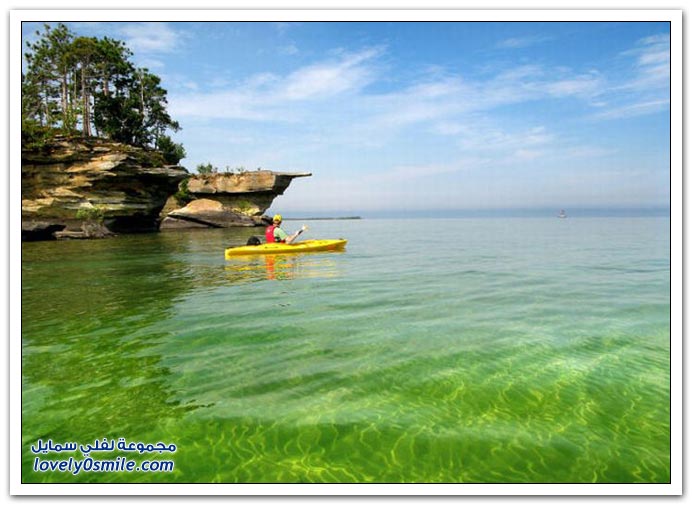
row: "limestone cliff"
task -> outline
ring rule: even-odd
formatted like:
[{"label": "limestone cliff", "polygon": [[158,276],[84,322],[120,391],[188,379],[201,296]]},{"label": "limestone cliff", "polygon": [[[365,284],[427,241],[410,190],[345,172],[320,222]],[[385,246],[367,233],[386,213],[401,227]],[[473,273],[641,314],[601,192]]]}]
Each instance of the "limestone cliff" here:
[{"label": "limestone cliff", "polygon": [[116,232],[154,231],[158,229],[160,212],[170,195],[175,193],[181,180],[189,175],[183,167],[166,165],[160,153],[98,139],[70,140],[58,139],[39,150],[22,148],[22,240],[34,240],[69,237],[80,238],[101,236]]},{"label": "limestone cliff", "polygon": [[169,199],[162,213],[161,229],[172,229],[210,227],[223,228],[237,226],[254,226],[263,225],[269,221],[263,214],[271,205],[275,197],[284,193],[294,178],[311,176],[311,173],[288,173],[260,170],[237,173],[218,173],[192,176],[185,184],[190,202],[185,204],[177,202],[175,198]]}]

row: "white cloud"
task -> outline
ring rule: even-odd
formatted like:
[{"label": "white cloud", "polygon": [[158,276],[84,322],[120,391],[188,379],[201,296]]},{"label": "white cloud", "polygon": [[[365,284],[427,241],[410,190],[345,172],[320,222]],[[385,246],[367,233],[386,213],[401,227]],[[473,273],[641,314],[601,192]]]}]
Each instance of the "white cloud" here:
[{"label": "white cloud", "polygon": [[138,61],[138,65],[141,67],[146,68],[150,70],[160,70],[165,68],[165,64],[161,61],[156,59],[150,58],[146,58]]},{"label": "white cloud", "polygon": [[505,39],[497,43],[497,47],[503,49],[516,49],[528,47],[548,41],[551,38],[543,36],[526,36],[524,37],[514,37]]},{"label": "white cloud", "polygon": [[543,100],[552,97],[556,99],[570,97],[586,100],[599,96],[605,86],[604,79],[596,71],[579,74],[569,73],[568,69],[555,70],[535,65],[521,65],[503,69],[486,81],[465,79],[460,76],[445,76],[433,75],[431,81],[413,85],[404,90],[367,98],[373,121],[381,128],[400,128],[423,122],[435,122],[432,130],[442,135],[452,135],[463,132],[457,117],[467,115],[488,112],[501,106]]},{"label": "white cloud", "polygon": [[339,58],[302,67],[284,77],[268,73],[256,74],[229,88],[208,93],[177,94],[170,97],[170,109],[174,117],[233,118],[260,121],[268,120],[277,121],[295,121],[309,112],[307,104],[299,110],[289,103],[299,101],[308,102],[332,98],[348,93],[356,93],[375,78],[376,70],[370,63],[381,53],[381,49],[374,48],[355,53],[345,53]]},{"label": "white cloud", "polygon": [[520,130],[511,130],[485,121],[476,123],[473,127],[466,128],[462,135],[458,137],[458,146],[465,151],[476,151],[485,152],[490,151],[499,152],[521,151],[529,147],[534,149],[538,146],[544,147],[557,141],[555,135],[548,132],[544,126],[538,126]]},{"label": "white cloud", "polygon": [[[592,73],[571,76],[566,69],[556,72],[537,65],[522,65],[505,69],[486,81],[465,79],[459,76],[432,70],[428,80],[411,84],[407,88],[376,94],[364,94],[363,89],[385,74],[380,61],[384,48],[376,47],[353,53],[338,51],[331,59],[304,66],[286,75],[262,74],[251,76],[244,82],[210,94],[196,93],[171,97],[171,108],[179,115],[215,118],[235,118],[256,120],[297,121],[310,118],[317,108],[317,101],[331,100],[329,109],[319,109],[320,114],[335,117],[357,117],[358,121],[347,126],[343,137],[359,138],[370,144],[374,138],[395,135],[399,129],[430,122],[431,130],[443,135],[452,135],[461,132],[458,117],[488,111],[500,106],[544,99],[547,95],[559,98],[570,96],[578,98],[591,98],[597,95],[602,84],[600,75]],[[303,102],[299,108],[290,102]],[[348,103],[341,101],[348,94]]]},{"label": "white cloud", "polygon": [[664,111],[669,108],[670,104],[669,100],[665,99],[660,100],[652,100],[634,103],[630,103],[601,112],[592,116],[593,119],[615,119],[626,118]]},{"label": "white cloud", "polygon": [[454,96],[464,92],[465,88],[463,81],[459,78],[444,78],[442,80],[415,85],[411,88],[409,94],[424,99],[433,99],[443,97]]},{"label": "white cloud", "polygon": [[187,94],[171,93],[169,97],[169,109],[172,117],[180,118],[189,117],[202,117],[208,119],[239,119],[256,121],[281,120],[281,118],[275,116],[267,107],[263,106],[260,96],[255,94],[251,91],[232,90],[210,93],[191,93]]},{"label": "white cloud", "polygon": [[179,84],[183,87],[187,89],[194,90],[196,90],[195,91],[199,89],[199,87],[197,83],[193,81],[183,81]]},{"label": "white cloud", "polygon": [[[490,163],[504,166],[535,161],[542,163],[567,156],[575,158],[603,158],[613,153],[598,146],[582,145],[562,138],[560,125],[543,119],[541,124],[504,123],[495,116],[495,110],[510,105],[565,100],[584,101],[583,115],[588,117],[589,107],[601,109],[592,119],[609,119],[649,113],[666,108],[667,102],[640,95],[614,82],[606,70],[576,72],[567,67],[554,68],[534,64],[509,66],[492,74],[463,75],[432,69],[425,79],[397,88],[384,79],[384,49],[377,47],[356,52],[332,51],[329,58],[296,69],[283,75],[266,73],[256,74],[211,92],[178,93],[169,99],[172,117],[204,120],[215,119],[240,119],[254,122],[252,139],[259,144],[249,159],[277,160],[299,160],[299,165],[341,149],[362,149],[366,156],[389,148],[405,137],[426,142],[434,135],[444,154],[432,151],[430,161],[419,166],[401,164],[403,156],[384,161],[395,164],[387,176],[408,179],[423,173],[445,173],[461,170],[462,164],[445,162],[454,154],[474,160],[476,169]],[[631,56],[632,69],[652,69],[661,57],[653,57],[652,43],[643,44]],[[368,84],[379,84],[378,79],[387,85],[386,91],[366,91]],[[290,122],[290,131],[279,126]]]},{"label": "white cloud", "polygon": [[562,150],[562,155],[567,158],[573,159],[578,158],[601,158],[611,156],[617,152],[617,151],[611,148],[605,148],[596,146],[580,145],[582,146],[569,147]]},{"label": "white cloud", "polygon": [[635,58],[634,66],[636,73],[633,80],[625,84],[625,87],[633,89],[652,90],[658,88],[668,88],[670,79],[670,36],[667,34],[662,34],[645,38],[639,41],[638,47],[622,54]]},{"label": "white cloud", "polygon": [[603,93],[598,103],[603,110],[589,117],[593,120],[609,120],[627,118],[661,112],[670,107],[669,95],[670,77],[670,38],[668,34],[661,34],[641,39],[633,49],[624,52],[620,55],[629,59],[629,72],[626,72]]},{"label": "white cloud", "polygon": [[374,72],[372,68],[368,67],[365,63],[379,55],[382,51],[378,49],[369,49],[364,51],[347,55],[340,60],[316,64],[301,68],[289,75],[283,82],[280,94],[285,98],[291,100],[301,100],[318,97],[331,96],[352,90],[358,90],[373,80]]},{"label": "white cloud", "polygon": [[361,178],[368,183],[376,183],[387,182],[391,184],[408,180],[422,178],[428,178],[433,176],[457,172],[468,169],[473,164],[468,160],[451,163],[442,163],[419,165],[397,165],[385,171],[366,175]]},{"label": "white cloud", "polygon": [[552,95],[560,97],[569,96],[590,96],[598,93],[603,89],[604,83],[600,78],[591,74],[587,74],[568,79],[553,82],[546,84],[546,90]]},{"label": "white cloud", "polygon": [[495,79],[492,80],[499,83],[506,82],[514,83],[543,78],[545,76],[545,72],[541,66],[533,64],[529,65],[522,65],[515,67],[507,68],[499,72]]},{"label": "white cloud", "polygon": [[640,66],[660,65],[663,64],[668,65],[670,60],[670,56],[669,52],[666,47],[655,47],[641,54],[639,58],[639,62]]},{"label": "white cloud", "polygon": [[225,88],[231,85],[231,81],[229,78],[218,76],[214,76],[206,82],[211,88]]},{"label": "white cloud", "polygon": [[273,22],[272,25],[280,35],[284,35],[289,29],[300,26],[303,23],[297,22]]},{"label": "white cloud", "polygon": [[438,134],[448,136],[453,136],[458,135],[469,130],[469,126],[463,124],[459,122],[451,121],[441,121],[433,126],[433,131]]},{"label": "white cloud", "polygon": [[517,160],[524,161],[533,160],[542,157],[545,153],[542,151],[538,150],[522,149],[516,150],[513,155],[513,158]]},{"label": "white cloud", "polygon": [[125,37],[125,41],[127,45],[135,54],[142,53],[166,53],[171,52],[177,48],[180,42],[181,34],[172,29],[168,24],[160,22],[144,22],[136,23],[126,24],[119,29],[119,33]]}]

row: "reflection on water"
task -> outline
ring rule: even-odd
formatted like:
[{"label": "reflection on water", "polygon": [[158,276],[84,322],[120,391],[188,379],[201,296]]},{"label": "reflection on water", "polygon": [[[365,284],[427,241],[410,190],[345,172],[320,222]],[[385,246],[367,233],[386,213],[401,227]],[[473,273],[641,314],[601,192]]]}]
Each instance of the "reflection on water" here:
[{"label": "reflection on water", "polygon": [[330,256],[343,254],[343,252],[336,252],[326,253],[317,253],[269,255],[241,256],[228,260],[225,268],[228,280],[232,282],[252,282],[264,280],[276,281],[315,278],[333,278],[339,276],[338,263]]}]

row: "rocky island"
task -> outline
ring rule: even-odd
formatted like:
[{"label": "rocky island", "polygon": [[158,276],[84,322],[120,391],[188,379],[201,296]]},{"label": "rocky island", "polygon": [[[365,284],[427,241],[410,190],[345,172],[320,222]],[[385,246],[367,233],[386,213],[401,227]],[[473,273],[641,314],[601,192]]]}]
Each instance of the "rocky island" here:
[{"label": "rocky island", "polygon": [[22,153],[21,157],[22,197],[22,240],[42,240],[103,237],[117,233],[147,232],[168,229],[264,225],[263,215],[277,195],[283,194],[293,178],[311,175],[279,173],[263,170],[253,172],[221,173],[210,164],[197,166],[198,174],[192,175],[178,163],[187,156],[183,145],[175,142],[168,134],[182,128],[169,114],[167,95],[160,77],[132,62],[133,53],[123,41],[77,35],[62,23],[53,26],[46,23],[35,40],[26,44],[26,67],[22,74]]},{"label": "rocky island", "polygon": [[191,175],[183,166],[166,164],[161,154],[156,151],[100,139],[67,139],[59,137],[39,149],[22,148],[22,240],[46,240],[68,238],[96,238],[118,233],[150,232],[162,229],[245,226],[261,226],[269,219],[263,215],[277,195],[283,194],[293,178],[312,175],[308,173],[291,174],[264,170],[252,172]]}]

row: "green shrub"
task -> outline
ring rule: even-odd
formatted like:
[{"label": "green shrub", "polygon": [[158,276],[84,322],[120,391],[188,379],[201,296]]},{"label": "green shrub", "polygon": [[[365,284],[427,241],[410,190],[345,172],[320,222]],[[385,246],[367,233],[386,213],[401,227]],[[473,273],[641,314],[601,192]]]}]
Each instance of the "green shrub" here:
[{"label": "green shrub", "polygon": [[235,205],[236,209],[237,209],[242,213],[246,213],[250,211],[253,207],[252,203],[246,200],[239,200]]},{"label": "green shrub", "polygon": [[189,192],[188,183],[190,178],[186,178],[180,183],[178,187],[178,191],[172,196],[177,200],[179,204],[185,205],[194,199]]},{"label": "green shrub", "polygon": [[21,133],[22,147],[41,151],[48,148],[48,145],[55,135],[56,131],[53,128],[40,125],[37,121],[22,119],[22,124]]},{"label": "green shrub", "polygon": [[198,173],[204,175],[208,174],[217,173],[218,172],[218,168],[214,167],[211,163],[207,163],[205,164],[201,164],[197,165],[196,169]]},{"label": "green shrub", "polygon": [[97,207],[91,207],[89,208],[83,208],[79,209],[76,213],[76,218],[81,220],[90,221],[103,222],[104,216],[104,211]]}]

